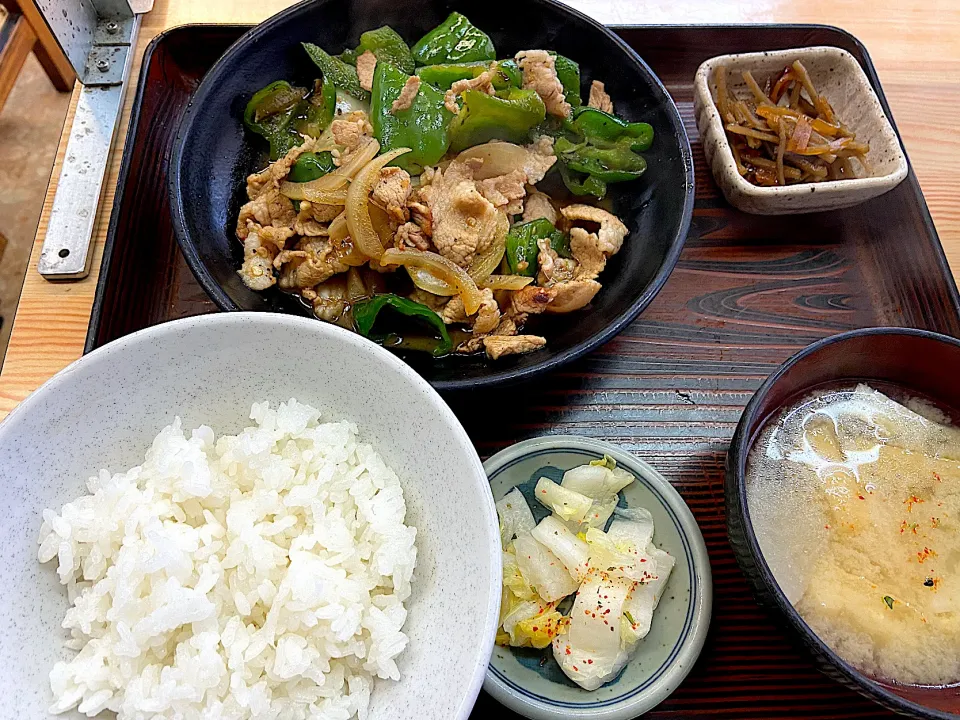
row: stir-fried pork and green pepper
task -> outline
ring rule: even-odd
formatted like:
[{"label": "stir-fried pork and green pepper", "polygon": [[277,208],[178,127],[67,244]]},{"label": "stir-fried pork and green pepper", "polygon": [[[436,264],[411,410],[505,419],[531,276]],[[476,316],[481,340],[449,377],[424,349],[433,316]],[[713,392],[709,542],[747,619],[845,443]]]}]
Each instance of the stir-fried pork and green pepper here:
[{"label": "stir-fried pork and green pepper", "polygon": [[[574,61],[547,50],[531,49],[498,61],[492,40],[457,12],[411,47],[389,26],[363,33],[358,48],[333,56],[311,43],[303,47],[322,77],[306,88],[279,79],[250,98],[244,117],[246,127],[269,143],[272,164],[247,179],[248,202],[241,208],[236,229],[246,254],[239,274],[250,288],[263,291],[276,285],[311,304],[316,317],[348,327],[387,345],[424,350],[436,354],[485,352],[491,359],[543,348],[546,338],[522,332],[532,314],[573,312],[588,305],[602,286],[597,280],[609,258],[619,250],[629,230],[615,215],[582,200],[604,198],[608,184],[636,179],[647,168],[642,154],[654,140],[652,126],[618,119],[602,82],[592,81],[587,105],[582,104],[579,67]],[[558,172],[566,191],[549,196],[536,187],[551,173]]]}]

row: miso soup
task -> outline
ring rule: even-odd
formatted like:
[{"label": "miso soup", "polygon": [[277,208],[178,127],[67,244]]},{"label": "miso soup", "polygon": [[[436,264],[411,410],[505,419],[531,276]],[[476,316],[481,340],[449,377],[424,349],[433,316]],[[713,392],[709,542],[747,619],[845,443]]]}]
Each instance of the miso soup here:
[{"label": "miso soup", "polygon": [[843,659],[875,678],[906,684],[942,685],[960,682],[960,445],[960,430],[927,403],[902,398],[904,405],[866,385],[851,389],[823,391],[787,407],[765,427],[748,456],[746,484],[748,509],[764,557],[785,594],[814,632]]}]

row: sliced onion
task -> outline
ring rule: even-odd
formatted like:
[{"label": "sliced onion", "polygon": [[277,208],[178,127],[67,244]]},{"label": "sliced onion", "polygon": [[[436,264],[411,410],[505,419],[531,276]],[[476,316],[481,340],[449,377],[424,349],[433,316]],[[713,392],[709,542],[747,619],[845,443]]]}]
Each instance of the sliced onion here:
[{"label": "sliced onion", "polygon": [[505,244],[502,238],[498,241],[494,241],[486,251],[482,254],[476,255],[473,261],[468,268],[468,273],[475,282],[479,283],[493,273],[499,265],[505,253]]},{"label": "sliced onion", "polygon": [[337,260],[348,266],[355,267],[359,267],[365,265],[368,259],[356,246],[348,235],[345,239],[338,243],[332,242]]},{"label": "sliced onion", "polygon": [[335,140],[332,130],[332,124],[323,131],[316,141],[313,152],[318,152],[329,151],[340,148],[339,147]]},{"label": "sliced onion", "polygon": [[392,245],[394,234],[393,228],[390,223],[390,219],[386,211],[375,202],[369,202],[368,207],[373,227],[384,247],[388,247]]},{"label": "sliced onion", "polygon": [[494,290],[519,290],[533,282],[533,277],[514,275],[494,275],[492,274],[478,284],[482,288],[488,288]]},{"label": "sliced onion", "polygon": [[[347,190],[341,185],[342,189],[332,190],[322,190],[314,188],[304,187],[307,183],[300,184],[283,181],[280,187],[280,193],[293,200],[306,200],[316,204],[338,206],[343,206],[346,201]],[[350,182],[345,178],[344,186]]]},{"label": "sliced onion", "polygon": [[379,172],[387,164],[403,154],[410,152],[410,148],[397,148],[369,161],[357,175],[347,192],[346,203],[346,217],[349,233],[355,245],[369,258],[379,260],[384,251],[381,241],[373,226],[369,210],[369,195],[379,178]]},{"label": "sliced onion", "polygon": [[511,225],[505,213],[499,213],[494,239],[486,250],[481,254],[475,256],[467,271],[473,280],[478,284],[496,270],[505,254],[505,239]]},{"label": "sliced onion", "polygon": [[330,202],[332,196],[341,195],[345,198],[345,189],[349,182],[349,178],[329,174],[315,180],[303,183],[296,183],[288,181],[281,182],[279,189],[280,193],[291,200],[307,200],[321,204],[343,204],[343,202],[335,203]]},{"label": "sliced onion", "polygon": [[343,165],[331,174],[343,175],[348,178],[353,179],[361,169],[375,157],[380,150],[380,143],[371,137],[362,147],[354,151]]},{"label": "sliced onion", "polygon": [[524,169],[527,164],[529,151],[522,147],[512,143],[493,141],[484,144],[475,146],[461,152],[458,156],[457,160],[465,160],[471,158],[481,159],[483,163],[481,167],[474,171],[474,179],[479,180],[502,176],[519,169]]},{"label": "sliced onion", "polygon": [[[345,190],[350,181],[348,177],[331,173],[320,178],[308,182],[298,183],[283,181],[280,186],[280,193],[291,199],[298,200],[306,200],[323,204],[344,204],[342,203],[331,203],[327,201],[330,195],[337,193],[345,194]],[[316,199],[320,197],[328,198],[323,200]]]},{"label": "sliced onion", "polygon": [[482,299],[480,292],[476,284],[466,271],[437,253],[414,250],[397,250],[392,248],[383,252],[380,263],[384,265],[402,265],[408,267],[424,268],[430,270],[433,275],[455,287],[463,302],[465,310],[468,315],[476,313],[481,305]]},{"label": "sliced onion", "polygon": [[347,298],[351,303],[361,298],[367,297],[369,293],[365,284],[357,268],[353,267],[348,272],[346,278]]},{"label": "sliced onion", "polygon": [[332,242],[336,243],[343,240],[348,237],[349,233],[346,222],[346,213],[342,212],[329,224],[328,229],[329,237]]},{"label": "sliced onion", "polygon": [[345,212],[337,216],[330,224],[328,228],[328,236],[338,260],[347,265],[356,267],[364,265],[367,261],[366,256],[356,248],[350,237],[346,222],[346,216]]},{"label": "sliced onion", "polygon": [[416,267],[407,266],[406,269],[413,283],[420,289],[438,296],[445,297],[453,296],[457,294],[457,289],[452,285],[440,279],[427,269]]},{"label": "sliced onion", "polygon": [[[281,182],[280,193],[291,199],[298,200],[307,200],[321,204],[340,205],[345,204],[345,193],[347,185],[360,169],[376,156],[380,146],[376,139],[371,139],[361,148],[356,151],[350,156],[345,164],[332,172],[319,178],[303,183],[296,183],[288,181]],[[344,200],[338,202],[342,190]]]},{"label": "sliced onion", "polygon": [[370,102],[362,100],[337,89],[335,110],[337,115],[344,115],[352,112],[359,111],[363,112],[368,116],[370,112]]}]

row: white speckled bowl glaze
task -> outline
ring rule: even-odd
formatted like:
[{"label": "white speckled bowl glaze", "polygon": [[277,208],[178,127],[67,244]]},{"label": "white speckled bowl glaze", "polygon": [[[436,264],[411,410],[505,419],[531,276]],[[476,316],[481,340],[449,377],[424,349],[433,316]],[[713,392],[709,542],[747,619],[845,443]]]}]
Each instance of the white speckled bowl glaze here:
[{"label": "white speckled bowl glaze", "polygon": [[[771,215],[823,211],[852,206],[878,196],[894,188],[908,175],[908,164],[898,138],[862,68],[849,52],[835,47],[818,46],[783,50],[719,56],[706,61],[698,68],[694,83],[695,114],[705,156],[717,183],[727,200],[737,208],[749,213]],[[719,65],[726,65],[728,72],[728,86],[734,94],[748,93],[739,75],[749,69],[760,84],[798,58],[807,69],[816,89],[825,96],[843,122],[855,132],[857,139],[871,145],[867,158],[872,166],[873,176],[846,180],[772,187],[755,186],[739,174],[715,100],[714,70]]]},{"label": "white speckled bowl glaze", "polygon": [[[533,720],[581,718],[612,720],[628,720],[651,710],[675,690],[691,670],[703,646],[708,631],[712,607],[712,578],[709,559],[698,524],[684,501],[667,480],[652,467],[617,446],[590,438],[570,436],[552,436],[526,440],[499,452],[484,463],[495,499],[501,498],[514,487],[521,487],[538,521],[549,512],[533,499],[533,487],[542,475],[559,482],[563,471],[609,455],[638,478],[621,493],[621,506],[646,508],[653,514],[655,525],[654,543],[678,559],[655,614],[650,632],[640,643],[620,677],[592,692],[584,691],[565,677],[549,652],[495,646],[483,688],[504,705]],[[545,652],[547,663],[540,664]]]},{"label": "white speckled bowl glaze", "polygon": [[484,470],[468,436],[450,409],[426,382],[391,353],[351,332],[314,320],[267,313],[225,313],[170,322],[124,337],[80,359],[39,388],[0,425],[0,480],[5,504],[0,533],[0,718],[46,718],[52,699],[47,676],[55,661],[69,657],[60,623],[67,608],[66,592],[56,578],[55,562],[42,566],[37,561],[37,539],[44,507],[58,508],[85,493],[85,480],[103,467],[117,472],[139,464],[155,435],[178,414],[187,428],[209,423],[217,433],[240,431],[247,424],[251,403],[268,399],[275,403],[292,398],[319,407],[328,418],[354,420],[364,440],[371,442],[400,477],[408,508],[407,521],[417,528],[418,559],[405,630],[411,642],[398,659],[402,680],[376,683],[369,719],[410,718],[441,720],[468,718],[482,683],[496,629],[500,597],[501,575],[498,521]]}]

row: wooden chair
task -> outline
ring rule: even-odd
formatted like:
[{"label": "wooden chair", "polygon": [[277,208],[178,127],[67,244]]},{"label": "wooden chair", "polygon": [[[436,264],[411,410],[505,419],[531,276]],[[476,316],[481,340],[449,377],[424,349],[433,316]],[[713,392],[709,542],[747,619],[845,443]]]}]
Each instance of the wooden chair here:
[{"label": "wooden chair", "polygon": [[33,51],[56,89],[64,92],[72,90],[76,79],[76,74],[33,0],[0,0],[0,6],[6,9],[6,17],[0,29],[0,110],[4,104],[29,53]]}]

